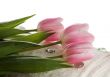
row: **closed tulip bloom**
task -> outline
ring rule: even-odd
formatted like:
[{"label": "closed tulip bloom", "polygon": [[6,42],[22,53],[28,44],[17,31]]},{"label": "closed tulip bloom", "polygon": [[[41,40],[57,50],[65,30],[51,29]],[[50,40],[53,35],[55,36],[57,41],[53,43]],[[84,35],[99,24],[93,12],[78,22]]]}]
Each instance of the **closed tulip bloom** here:
[{"label": "closed tulip bloom", "polygon": [[95,49],[92,45],[91,43],[82,43],[75,45],[70,45],[67,49],[66,47],[64,51],[63,54],[64,52],[64,57],[66,61],[72,64],[77,64],[84,61],[88,60],[94,57],[94,54],[91,52],[95,50]]},{"label": "closed tulip bloom", "polygon": [[37,27],[39,31],[45,31],[54,32],[58,32],[63,29],[64,29],[63,25],[61,23],[63,19],[59,17],[57,18],[49,18],[45,19],[40,22],[39,21],[38,27]]},{"label": "closed tulip bloom", "polygon": [[82,62],[90,59],[93,58],[94,54],[91,52],[95,49],[92,45],[93,40],[94,42],[94,36],[90,33],[88,32],[88,28],[89,28],[87,24],[77,24],[70,26],[64,30],[64,32],[61,38],[61,39],[63,46],[63,53],[65,60],[71,64],[78,64]]},{"label": "closed tulip bloom", "polygon": [[57,18],[50,18],[42,20],[38,25],[38,31],[48,31],[50,33],[56,32],[54,34],[50,36],[46,39],[45,39],[44,43],[47,44],[57,41],[61,40],[60,39],[61,32],[62,32],[64,28],[61,22],[62,22],[63,19],[59,17]]},{"label": "closed tulip bloom", "polygon": [[48,44],[52,43],[56,41],[59,41],[60,39],[60,34],[56,33],[54,34],[53,34],[46,39],[45,38],[44,44]]},{"label": "closed tulip bloom", "polygon": [[85,24],[75,24],[68,27],[64,30],[64,35],[66,35],[72,32],[79,31],[88,31],[89,27],[88,24],[84,23]]},{"label": "closed tulip bloom", "polygon": [[64,59],[66,59],[68,63],[73,64],[81,63],[82,62],[90,59],[94,57],[94,54],[90,52],[84,52],[86,53],[75,54],[68,56]]},{"label": "closed tulip bloom", "polygon": [[94,36],[90,33],[89,33],[86,31],[76,31],[74,32],[73,30],[73,32],[66,34],[68,35],[63,36],[62,43],[65,45],[72,44],[76,45],[76,44],[85,42],[92,43],[94,40]]},{"label": "closed tulip bloom", "polygon": [[79,54],[84,52],[88,52],[89,51],[90,52],[94,50],[95,48],[91,45],[93,44],[87,43],[83,43],[76,45],[72,45],[67,48],[65,48],[63,54],[64,52],[65,56],[68,56],[74,54]]}]

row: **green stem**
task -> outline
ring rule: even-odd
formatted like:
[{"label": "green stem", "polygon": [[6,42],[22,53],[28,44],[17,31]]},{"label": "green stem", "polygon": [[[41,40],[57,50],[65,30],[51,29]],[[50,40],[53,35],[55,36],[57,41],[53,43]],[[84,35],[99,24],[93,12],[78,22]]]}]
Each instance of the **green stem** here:
[{"label": "green stem", "polygon": [[53,59],[59,58],[62,58],[64,56],[60,55],[59,56],[47,57]]},{"label": "green stem", "polygon": [[[61,44],[61,41],[58,41],[53,43],[45,45],[40,45],[30,49],[26,50],[27,51],[35,50],[47,47],[59,44]],[[15,54],[16,54],[20,52],[15,52],[8,55]]]},{"label": "green stem", "polygon": [[61,41],[59,41],[49,44],[40,46],[39,49],[42,48],[43,48],[55,45],[60,44],[61,44]]},{"label": "green stem", "polygon": [[36,31],[37,33],[37,29],[34,29],[30,30],[23,30],[29,32]]}]

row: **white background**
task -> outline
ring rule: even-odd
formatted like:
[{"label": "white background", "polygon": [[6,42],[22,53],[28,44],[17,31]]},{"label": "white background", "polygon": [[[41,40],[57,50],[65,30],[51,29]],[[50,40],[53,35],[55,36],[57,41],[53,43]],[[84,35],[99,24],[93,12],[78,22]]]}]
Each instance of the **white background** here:
[{"label": "white background", "polygon": [[25,23],[22,25],[24,26],[28,29],[36,28],[37,27],[37,23],[41,20],[45,18],[57,17],[61,17],[64,18],[63,25],[64,23],[65,27],[69,26],[70,24],[79,23],[87,23],[91,26],[90,27],[89,31],[95,35],[95,42],[93,43],[95,47],[104,47],[108,49],[106,50],[110,50],[110,0],[0,0],[0,21],[7,21],[9,20],[18,18],[34,14],[36,14],[36,16],[29,20]]}]

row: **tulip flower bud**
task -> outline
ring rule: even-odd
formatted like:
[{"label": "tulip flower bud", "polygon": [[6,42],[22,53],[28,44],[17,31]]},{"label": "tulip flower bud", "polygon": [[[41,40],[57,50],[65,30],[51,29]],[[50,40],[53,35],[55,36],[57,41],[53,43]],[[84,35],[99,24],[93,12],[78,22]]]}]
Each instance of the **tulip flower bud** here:
[{"label": "tulip flower bud", "polygon": [[38,31],[48,31],[49,33],[53,32],[51,33],[56,32],[54,34],[50,36],[46,39],[45,39],[44,43],[47,44],[57,41],[61,40],[60,39],[60,35],[64,28],[62,24],[61,23],[61,22],[63,19],[59,17],[57,18],[49,18],[41,21],[38,25]]},{"label": "tulip flower bud", "polygon": [[63,50],[64,48],[63,52],[64,58],[67,62],[71,64],[76,64],[74,65],[78,64],[82,63],[82,62],[90,59],[93,58],[94,54],[91,52],[95,49],[94,48],[92,45],[93,39],[94,41],[94,36],[90,33],[88,32],[88,28],[89,28],[87,24],[76,24],[71,26],[70,26],[64,30],[64,32],[61,38],[61,39],[63,46]]}]

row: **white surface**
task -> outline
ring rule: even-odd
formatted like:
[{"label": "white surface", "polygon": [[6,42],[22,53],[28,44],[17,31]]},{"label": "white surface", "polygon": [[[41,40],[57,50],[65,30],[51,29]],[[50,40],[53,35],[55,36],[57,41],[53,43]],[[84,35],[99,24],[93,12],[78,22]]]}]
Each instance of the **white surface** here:
[{"label": "white surface", "polygon": [[[47,72],[40,73],[28,74],[13,74],[9,76],[6,77],[110,77],[110,52],[103,51],[105,52],[99,51],[93,51],[96,56],[92,59],[91,60],[85,61],[84,66],[81,68],[67,68],[59,69]],[[25,55],[32,55],[36,56],[35,55],[43,57],[46,57],[53,56],[61,54],[61,53],[60,49],[56,48],[58,49],[55,48],[55,50],[53,47],[50,47],[46,48],[45,48],[37,50],[37,51],[35,50],[31,52],[25,53]],[[55,51],[55,53],[49,53],[45,52],[48,48],[50,49],[54,49]]]},{"label": "white surface", "polygon": [[64,18],[64,22],[65,26],[66,27],[71,24],[76,23],[89,23],[90,27],[90,32],[91,32],[95,35],[96,39],[94,43],[94,46],[97,47],[104,47],[110,50],[110,16],[110,0],[0,0],[0,21],[6,21],[12,19],[18,18],[29,15],[34,14],[38,14],[33,18],[31,19],[26,23],[22,25],[28,28],[28,29],[32,28],[36,28],[38,21],[39,21],[45,18],[52,17],[60,17]]}]

